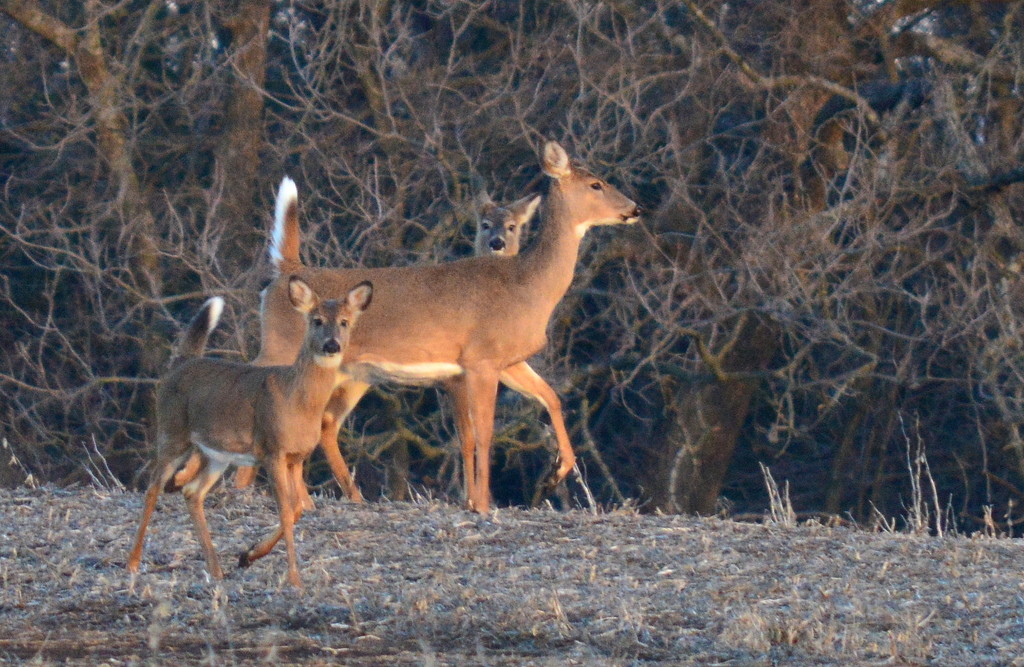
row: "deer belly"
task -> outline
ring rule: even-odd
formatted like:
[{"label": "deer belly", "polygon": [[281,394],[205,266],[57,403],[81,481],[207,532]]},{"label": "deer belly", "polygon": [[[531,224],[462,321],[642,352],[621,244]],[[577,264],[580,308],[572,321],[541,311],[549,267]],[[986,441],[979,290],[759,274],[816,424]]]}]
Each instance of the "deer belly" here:
[{"label": "deer belly", "polygon": [[256,457],[251,454],[229,452],[213,448],[198,442],[193,437],[193,441],[199,448],[210,460],[222,465],[250,466],[254,466],[258,463]]},{"label": "deer belly", "polygon": [[390,382],[406,385],[427,385],[462,374],[464,369],[458,364],[446,362],[430,362],[408,363],[381,361],[361,361],[345,366],[344,371],[356,379],[371,384],[378,384]]}]

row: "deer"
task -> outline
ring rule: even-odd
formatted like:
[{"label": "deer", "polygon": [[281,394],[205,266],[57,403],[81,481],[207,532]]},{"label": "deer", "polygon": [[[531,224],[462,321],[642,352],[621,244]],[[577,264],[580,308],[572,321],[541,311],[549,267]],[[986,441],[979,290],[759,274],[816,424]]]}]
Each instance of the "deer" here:
[{"label": "deer", "polygon": [[[296,186],[286,176],[279,189],[270,253],[276,276],[261,294],[261,350],[254,364],[280,364],[294,358],[304,324],[287,305],[282,277],[294,272],[323,294],[341,294],[358,280],[372,280],[376,287],[375,306],[354,333],[336,389],[325,410],[321,426],[320,445],[333,472],[350,498],[361,498],[336,442],[341,424],[372,385],[390,382],[409,385],[443,384],[453,398],[457,430],[461,444],[467,509],[487,514],[490,504],[490,454],[498,382],[537,400],[562,422],[557,394],[525,362],[547,344],[546,328],[552,313],[571,284],[582,238],[590,228],[601,225],[634,224],[640,219],[640,207],[606,181],[570,161],[565,149],[554,140],[544,145],[541,167],[552,183],[544,203],[544,224],[535,244],[527,251],[513,256],[478,256],[441,264],[400,267],[339,269],[307,267],[301,263]],[[542,489],[546,492],[557,487],[575,467],[575,456],[563,423],[556,427],[559,451]],[[304,507],[313,506],[305,488],[299,489]],[[534,211],[542,199],[536,196],[527,203]]]},{"label": "deer", "polygon": [[531,198],[527,197],[516,202],[507,207],[498,206],[484,190],[476,199],[477,207],[476,230],[474,245],[475,256],[497,255],[502,256],[512,256],[519,253],[523,234],[529,224],[530,218],[522,219]]},{"label": "deer", "polygon": [[268,553],[283,536],[287,546],[289,583],[301,589],[294,538],[294,524],[302,516],[308,494],[303,479],[303,465],[320,440],[322,415],[335,390],[344,353],[355,325],[370,304],[374,290],[371,282],[361,282],[340,293],[338,299],[322,299],[301,277],[289,276],[283,285],[290,308],[303,319],[304,333],[289,365],[260,366],[202,356],[209,336],[219,321],[224,301],[219,297],[208,299],[179,340],[177,354],[158,385],[156,405],[156,458],[136,538],[127,562],[128,571],[138,573],[146,531],[161,491],[182,491],[212,579],[223,579],[223,572],[210,536],[204,510],[204,498],[229,465],[251,466],[262,463],[271,476],[280,520],[275,532],[240,556],[239,565],[245,566]]},{"label": "deer", "polygon": [[[539,201],[539,197],[527,196],[504,207],[497,204],[484,192],[476,198],[476,233],[474,247],[476,256],[511,256],[519,253],[523,233],[534,215]],[[524,367],[512,369],[500,378],[503,384],[539,401],[548,411],[561,448],[572,451],[557,394],[524,363]],[[338,448],[330,448],[325,454],[336,479],[348,500],[358,503],[363,501],[362,495],[354,481],[348,466]],[[275,229],[282,229],[282,218],[289,210],[287,202],[298,197],[293,181],[286,179],[279,190]],[[236,488],[246,488],[255,478],[255,467],[240,467],[235,480]],[[547,488],[539,485],[534,505]]]},{"label": "deer", "polygon": [[[543,148],[540,166],[551,182],[543,201],[543,224],[532,246],[515,256],[479,256],[433,265],[360,269],[312,268],[300,261],[297,201],[286,196],[270,245],[277,274],[261,298],[261,348],[258,363],[286,363],[296,355],[304,324],[287,302],[284,275],[295,274],[308,282],[316,292],[329,296],[343,293],[360,280],[373,280],[375,302],[352,335],[336,389],[325,410],[321,426],[320,446],[329,457],[341,459],[336,438],[342,421],[372,385],[389,382],[412,385],[443,384],[452,396],[462,456],[467,509],[480,513],[490,511],[490,455],[498,382],[502,382],[544,402],[543,381],[524,362],[546,346],[548,320],[572,282],[581,240],[594,225],[635,224],[641,215],[638,205],[607,182],[571,161],[563,147],[551,140]],[[553,489],[575,467],[575,456],[567,437],[562,443],[545,486]]]}]

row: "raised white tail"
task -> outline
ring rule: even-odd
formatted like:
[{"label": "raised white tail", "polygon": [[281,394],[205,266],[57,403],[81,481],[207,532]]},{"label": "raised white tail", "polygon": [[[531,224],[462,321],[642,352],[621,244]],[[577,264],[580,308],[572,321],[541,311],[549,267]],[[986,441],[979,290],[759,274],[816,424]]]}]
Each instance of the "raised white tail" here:
[{"label": "raised white tail", "polygon": [[300,262],[299,251],[298,204],[297,187],[292,179],[285,176],[280,184],[276,200],[274,226],[271,235],[269,251],[270,258],[277,275],[288,271],[292,265],[298,266]]},{"label": "raised white tail", "polygon": [[219,322],[224,306],[224,300],[220,297],[211,297],[203,306],[190,323],[186,331],[179,340],[172,364],[177,361],[200,356],[204,353],[208,338]]}]

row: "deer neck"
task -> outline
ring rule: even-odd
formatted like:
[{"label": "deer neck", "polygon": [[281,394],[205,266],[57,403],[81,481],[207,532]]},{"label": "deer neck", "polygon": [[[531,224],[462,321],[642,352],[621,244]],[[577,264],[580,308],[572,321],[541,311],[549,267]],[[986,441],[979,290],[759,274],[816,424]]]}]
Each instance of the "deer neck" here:
[{"label": "deer neck", "polygon": [[581,238],[573,229],[570,207],[556,187],[546,198],[542,209],[543,225],[535,244],[520,255],[531,293],[552,310],[566,293],[572,281],[577,260]]},{"label": "deer neck", "polygon": [[326,405],[335,386],[338,370],[336,366],[325,366],[318,363],[315,356],[303,350],[294,364],[286,369],[283,375],[283,387],[286,394],[295,407],[317,410],[322,410]]}]

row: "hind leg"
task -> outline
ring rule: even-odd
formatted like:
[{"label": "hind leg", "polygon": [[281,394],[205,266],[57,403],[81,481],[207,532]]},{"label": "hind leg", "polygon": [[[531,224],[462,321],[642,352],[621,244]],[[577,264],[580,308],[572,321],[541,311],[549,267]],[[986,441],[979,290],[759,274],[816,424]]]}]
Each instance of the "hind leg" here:
[{"label": "hind leg", "polygon": [[234,481],[234,488],[240,489],[246,488],[252,484],[255,479],[256,473],[256,468],[253,466],[239,466],[235,474]]},{"label": "hind leg", "polygon": [[169,492],[178,490],[192,480],[199,471],[202,461],[201,456],[196,452],[190,455],[188,459],[175,473],[172,480],[165,486],[165,491]]},{"label": "hind leg", "polygon": [[164,487],[171,481],[175,473],[186,459],[187,454],[181,454],[168,459],[162,456],[154,470],[145,498],[144,506],[135,541],[127,561],[127,569],[135,574],[139,569],[146,531],[159,496]]},{"label": "hind leg", "polygon": [[197,476],[182,489],[193,523],[196,534],[204,552],[210,576],[215,579],[223,579],[223,573],[211,539],[205,515],[204,506],[205,497],[210,489],[222,475],[228,464],[223,461],[204,458],[207,464],[201,468]]}]

